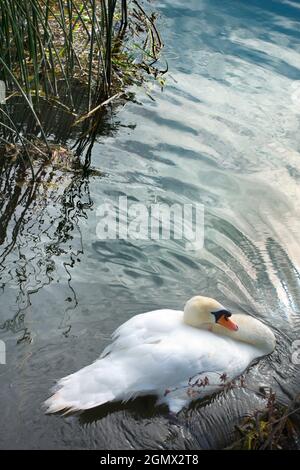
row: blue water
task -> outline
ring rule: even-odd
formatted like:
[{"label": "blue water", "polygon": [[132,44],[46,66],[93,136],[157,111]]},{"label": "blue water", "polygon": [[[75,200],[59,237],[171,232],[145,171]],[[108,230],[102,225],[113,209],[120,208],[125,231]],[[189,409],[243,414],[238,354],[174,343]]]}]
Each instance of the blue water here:
[{"label": "blue water", "polygon": [[[153,100],[140,90],[135,90],[137,102],[128,103],[110,118],[114,131],[98,139],[93,151],[92,165],[103,172],[103,177],[93,176],[85,180],[64,175],[60,181],[41,189],[25,214],[25,222],[12,249],[1,264],[1,337],[6,343],[8,364],[0,366],[2,412],[0,438],[0,448],[220,448],[232,442],[234,426],[244,416],[266,405],[259,392],[261,386],[272,386],[281,402],[287,403],[299,389],[299,366],[292,363],[293,341],[300,337],[299,243],[300,157],[299,125],[300,105],[300,3],[293,1],[175,1],[153,2],[161,14],[159,26],[165,45],[163,56],[170,65],[164,92],[155,87],[150,90]],[[182,308],[187,299],[197,293],[215,297],[234,311],[242,311],[260,318],[272,328],[277,338],[277,348],[273,355],[258,362],[246,374],[247,388],[227,391],[181,412],[177,423],[171,422],[165,410],[155,409],[150,397],[125,406],[118,405],[67,418],[44,416],[41,406],[55,380],[93,361],[107,344],[114,329],[133,315],[156,308]],[[98,207],[107,199],[117,206],[119,196],[127,195],[129,201],[148,205],[155,202],[204,204],[204,248],[188,252],[181,240],[99,240],[96,235]],[[9,223],[3,249],[9,245],[21,207],[20,203]]]}]

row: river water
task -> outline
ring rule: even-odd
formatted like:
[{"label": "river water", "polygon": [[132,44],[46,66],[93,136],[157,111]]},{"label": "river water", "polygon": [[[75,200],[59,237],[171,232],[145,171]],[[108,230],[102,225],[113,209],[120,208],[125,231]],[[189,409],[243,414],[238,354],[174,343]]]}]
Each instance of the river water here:
[{"label": "river water", "polygon": [[[189,2],[165,0],[154,4],[161,14],[160,27],[165,44],[164,55],[170,65],[165,91],[152,90],[153,100],[138,90],[135,102],[128,103],[108,118],[110,130],[94,146],[91,164],[104,173],[87,177],[47,174],[47,183],[39,185],[26,204],[16,189],[14,201],[1,215],[1,244],[0,337],[6,347],[6,364],[0,364],[1,404],[0,448],[96,448],[100,449],[149,448],[221,448],[231,443],[235,424],[243,417],[264,406],[265,401],[259,392],[261,386],[272,387],[280,401],[287,403],[299,389],[299,367],[293,341],[300,339],[299,251],[300,247],[299,199],[300,193],[299,126],[300,104],[300,4],[295,1],[275,1],[193,0]],[[272,328],[277,338],[276,352],[252,366],[246,374],[246,387],[225,391],[180,413],[177,420],[171,420],[165,408],[155,408],[152,397],[136,400],[129,404],[103,407],[78,416],[45,416],[41,407],[54,381],[94,361],[108,342],[114,329],[135,314],[158,308],[182,308],[186,300],[194,294],[212,295],[229,308],[256,316]],[[204,210],[204,246],[190,251],[181,240],[100,240],[96,232],[99,221],[99,206],[108,201],[117,206],[119,196],[127,196],[129,203],[203,204]]]}]

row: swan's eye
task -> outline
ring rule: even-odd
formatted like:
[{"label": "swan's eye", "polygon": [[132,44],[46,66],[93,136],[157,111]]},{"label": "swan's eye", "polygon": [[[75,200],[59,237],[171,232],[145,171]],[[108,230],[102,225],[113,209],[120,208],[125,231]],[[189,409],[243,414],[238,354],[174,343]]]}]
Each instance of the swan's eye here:
[{"label": "swan's eye", "polygon": [[228,320],[228,318],[233,314],[230,311],[223,309],[216,312],[211,312],[215,317],[216,324],[222,317],[226,320]]},{"label": "swan's eye", "polygon": [[[216,321],[217,323],[225,328],[233,331],[237,331],[238,329],[238,325],[229,318],[231,315],[231,313],[223,310],[222,314],[219,317]],[[221,312],[217,312],[218,315]]]}]

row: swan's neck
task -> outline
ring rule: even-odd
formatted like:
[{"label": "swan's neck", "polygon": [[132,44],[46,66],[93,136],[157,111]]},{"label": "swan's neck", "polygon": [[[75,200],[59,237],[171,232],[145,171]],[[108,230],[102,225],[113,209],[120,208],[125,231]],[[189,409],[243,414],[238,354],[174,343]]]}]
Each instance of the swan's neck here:
[{"label": "swan's neck", "polygon": [[258,320],[250,316],[241,314],[234,314],[231,318],[239,327],[238,331],[231,331],[218,324],[213,324],[212,331],[216,334],[229,337],[233,339],[253,346],[262,351],[263,354],[269,354],[274,350],[276,341],[273,332],[268,327]]},{"label": "swan's neck", "polygon": [[202,312],[194,298],[188,301],[185,307],[183,317],[184,323],[197,328],[208,330],[218,335],[230,337],[234,340],[249,344],[261,351],[262,355],[271,353],[275,347],[275,337],[271,330],[268,327],[258,320],[248,315],[236,314],[231,316],[232,321],[238,325],[238,331],[233,331],[228,329],[217,323],[213,323],[211,313],[210,313],[215,305],[213,305]]},{"label": "swan's neck", "polygon": [[196,302],[192,302],[193,299],[190,300],[192,301],[188,301],[185,307],[183,316],[183,320],[185,324],[198,328],[202,328],[200,329],[206,328],[207,324],[211,324],[212,320],[212,315],[208,312],[210,311],[202,311],[200,315],[199,312],[199,308]]}]

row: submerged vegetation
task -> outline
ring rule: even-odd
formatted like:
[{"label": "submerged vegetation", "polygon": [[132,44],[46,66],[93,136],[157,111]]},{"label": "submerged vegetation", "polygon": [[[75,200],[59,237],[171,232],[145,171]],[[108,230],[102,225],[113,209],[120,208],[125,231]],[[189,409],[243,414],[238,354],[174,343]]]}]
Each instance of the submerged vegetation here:
[{"label": "submerged vegetation", "polygon": [[299,442],[300,438],[299,429],[300,412],[299,393],[287,407],[279,403],[275,394],[272,390],[268,393],[266,407],[262,410],[258,410],[252,415],[244,418],[238,427],[236,425],[236,439],[229,449],[256,450],[277,450],[288,449],[293,450],[299,448]]},{"label": "submerged vegetation", "polygon": [[[220,390],[228,390],[236,388],[244,388],[259,395],[265,402],[265,406],[258,410],[253,414],[245,417],[236,427],[236,434],[231,445],[226,449],[243,450],[267,450],[298,449],[300,440],[300,394],[298,394],[291,400],[289,405],[285,405],[281,404],[273,390],[268,388],[263,388],[258,391],[254,391],[246,382],[244,374],[237,379],[229,380],[226,373],[221,374],[217,373],[219,376],[219,384]],[[208,377],[203,374],[197,374],[190,378],[187,387],[187,394],[192,397],[196,398],[201,396],[201,391],[205,388],[209,388],[211,385]],[[175,390],[165,390],[165,395]],[[215,389],[216,384],[212,385]]]},{"label": "submerged vegetation", "polygon": [[[6,96],[0,107],[0,141],[4,144],[22,144],[22,157],[31,162],[28,146],[35,148],[38,154],[46,152],[50,157],[52,153],[48,135],[55,139],[55,133],[46,130],[44,114],[57,107],[67,118],[67,134],[77,128],[79,137],[77,149],[80,153],[101,126],[103,109],[115,100],[128,99],[126,92],[128,85],[148,83],[148,76],[163,83],[162,73],[156,66],[162,44],[155,22],[156,14],[147,12],[145,7],[136,0],[36,0],[0,0],[0,79],[5,83]],[[32,142],[32,135],[43,140],[43,151],[38,149]],[[26,110],[26,118],[20,120],[18,114],[20,107]]]}]

